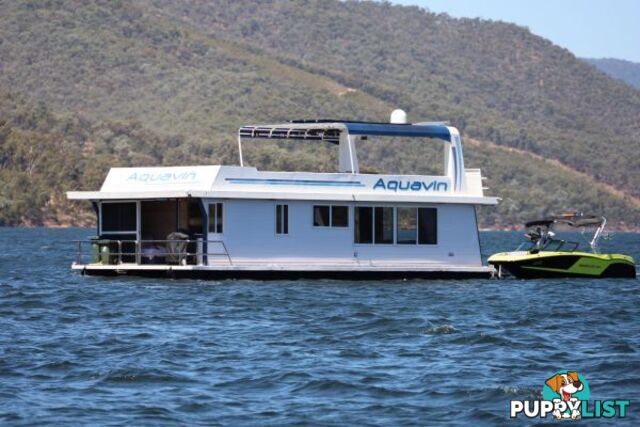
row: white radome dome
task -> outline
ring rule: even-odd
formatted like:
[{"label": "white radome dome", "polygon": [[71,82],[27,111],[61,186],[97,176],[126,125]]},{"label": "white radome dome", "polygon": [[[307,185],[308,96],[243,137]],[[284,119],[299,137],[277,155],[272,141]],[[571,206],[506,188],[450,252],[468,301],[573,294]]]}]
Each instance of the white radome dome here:
[{"label": "white radome dome", "polygon": [[390,123],[395,124],[407,124],[407,116],[406,112],[401,109],[396,109],[394,110],[393,110],[390,116]]}]

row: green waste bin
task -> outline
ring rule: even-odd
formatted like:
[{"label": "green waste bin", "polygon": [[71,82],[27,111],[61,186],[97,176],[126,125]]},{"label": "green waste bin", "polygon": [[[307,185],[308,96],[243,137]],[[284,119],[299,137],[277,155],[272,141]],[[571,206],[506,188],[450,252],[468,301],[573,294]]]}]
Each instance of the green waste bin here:
[{"label": "green waste bin", "polygon": [[91,262],[92,264],[96,264],[100,262],[100,256],[99,237],[97,236],[91,236],[89,238],[91,250],[90,252],[91,258]]},{"label": "green waste bin", "polygon": [[112,240],[99,240],[98,245],[100,249],[100,263],[102,264],[109,265],[116,264],[118,248],[117,242]]}]

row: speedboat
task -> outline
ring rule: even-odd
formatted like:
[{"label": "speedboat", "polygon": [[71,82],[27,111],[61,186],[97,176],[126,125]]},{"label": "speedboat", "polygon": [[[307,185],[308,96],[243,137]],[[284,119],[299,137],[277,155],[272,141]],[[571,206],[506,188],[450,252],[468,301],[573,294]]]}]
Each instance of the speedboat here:
[{"label": "speedboat", "polygon": [[[525,235],[527,242],[523,243],[516,251],[497,253],[488,258],[488,262],[496,268],[500,278],[505,271],[519,278],[563,277],[610,278],[636,278],[636,268],[634,259],[630,256],[622,254],[604,254],[599,252],[598,243],[603,234],[606,223],[605,217],[590,215],[580,215],[572,213],[529,222],[524,225],[530,230]],[[568,241],[556,238],[553,228],[559,225],[565,225],[575,229],[582,230],[583,234],[590,228],[595,228],[594,234],[588,243],[589,251],[580,251],[580,242]]]}]

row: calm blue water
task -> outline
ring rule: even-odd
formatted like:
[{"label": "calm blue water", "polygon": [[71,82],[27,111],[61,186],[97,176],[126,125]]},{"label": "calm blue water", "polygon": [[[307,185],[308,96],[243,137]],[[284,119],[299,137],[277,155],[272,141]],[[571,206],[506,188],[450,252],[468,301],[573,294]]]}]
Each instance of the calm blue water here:
[{"label": "calm blue water", "polygon": [[[254,425],[494,425],[508,422],[509,399],[539,399],[544,381],[560,368],[578,370],[590,384],[592,399],[631,399],[628,426],[640,423],[640,285],[639,280],[506,280],[359,282],[318,281],[278,282],[237,281],[209,282],[203,281],[80,277],[67,269],[73,257],[69,240],[89,236],[90,230],[0,229],[0,425]],[[483,233],[484,253],[511,249],[518,233]],[[640,234],[618,234],[606,247],[640,258]]]}]

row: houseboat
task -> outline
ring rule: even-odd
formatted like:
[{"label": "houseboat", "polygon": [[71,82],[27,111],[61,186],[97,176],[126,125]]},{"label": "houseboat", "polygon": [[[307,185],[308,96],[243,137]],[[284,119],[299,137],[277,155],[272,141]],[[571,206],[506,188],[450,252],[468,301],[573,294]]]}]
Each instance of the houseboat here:
[{"label": "houseboat", "polygon": [[[494,267],[482,265],[476,210],[478,205],[495,205],[499,199],[485,196],[480,169],[465,169],[460,134],[456,128],[440,122],[407,123],[403,111],[395,110],[390,123],[335,120],[301,120],[278,124],[242,126],[238,133],[239,166],[204,165],[196,166],[111,168],[100,191],[73,191],[68,193],[68,199],[91,201],[97,217],[96,237],[77,242],[77,258],[71,268],[90,275],[114,275],[118,274],[208,278],[338,278],[361,279],[470,277],[489,277]],[[402,140],[422,140],[427,144],[440,143],[444,145],[444,172],[437,176],[373,174],[360,173],[357,152],[359,141],[392,136],[402,150]],[[336,173],[283,172],[260,171],[243,163],[242,142],[247,139],[277,139],[337,145],[338,169]]]}]

